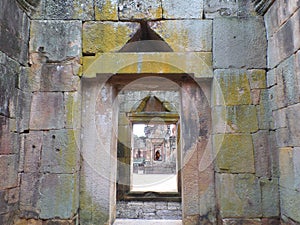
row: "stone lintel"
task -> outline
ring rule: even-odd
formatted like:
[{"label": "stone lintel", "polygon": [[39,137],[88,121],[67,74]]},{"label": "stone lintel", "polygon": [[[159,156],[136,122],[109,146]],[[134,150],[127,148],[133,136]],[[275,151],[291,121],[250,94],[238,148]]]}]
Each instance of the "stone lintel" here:
[{"label": "stone lintel", "polygon": [[108,53],[98,54],[94,57],[83,57],[83,76],[87,78],[96,77],[96,74],[125,74],[141,74],[143,73],[160,74],[170,73],[175,74],[194,74],[195,78],[213,78],[212,63],[212,52],[191,52],[179,53],[161,52],[153,53],[144,52],[142,53]]}]

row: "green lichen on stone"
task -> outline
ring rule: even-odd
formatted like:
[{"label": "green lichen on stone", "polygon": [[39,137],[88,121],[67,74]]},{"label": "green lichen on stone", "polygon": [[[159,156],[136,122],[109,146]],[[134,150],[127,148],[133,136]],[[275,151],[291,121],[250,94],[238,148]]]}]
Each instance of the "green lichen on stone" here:
[{"label": "green lichen on stone", "polygon": [[233,105],[251,105],[252,101],[251,98],[250,87],[246,71],[245,70],[229,69],[224,70],[215,70],[214,89],[215,96],[214,99],[214,105],[226,105],[228,106]]},{"label": "green lichen on stone", "polygon": [[214,108],[213,112],[213,116],[215,124],[214,129],[216,134],[217,133],[247,133],[254,132],[258,130],[258,124],[256,110],[255,106],[249,105],[240,105],[236,106],[218,106]]},{"label": "green lichen on stone", "polygon": [[94,53],[116,51],[120,50],[126,43],[130,40],[140,27],[140,23],[126,22],[86,22],[83,26],[83,53]]},{"label": "green lichen on stone", "polygon": [[250,134],[218,134],[213,136],[213,143],[215,152],[216,162],[216,171],[222,171],[230,173],[255,173],[254,162],[254,158],[252,138]]},{"label": "green lichen on stone", "polygon": [[249,71],[248,72],[248,77],[250,84],[251,89],[261,89],[266,88],[266,71],[264,70],[251,70]]},{"label": "green lichen on stone", "polygon": [[96,1],[95,4],[95,16],[96,20],[118,20],[118,6],[117,8],[118,2],[115,0],[104,0],[100,1]]}]

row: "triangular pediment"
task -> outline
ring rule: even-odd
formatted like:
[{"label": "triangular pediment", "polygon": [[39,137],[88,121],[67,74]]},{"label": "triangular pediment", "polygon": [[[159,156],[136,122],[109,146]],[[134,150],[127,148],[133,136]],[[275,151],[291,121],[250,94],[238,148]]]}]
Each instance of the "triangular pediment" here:
[{"label": "triangular pediment", "polygon": [[148,26],[147,22],[141,22],[141,27],[126,44],[126,45],[121,48],[119,52],[173,52],[172,48],[153,30]]},{"label": "triangular pediment", "polygon": [[139,113],[145,113],[166,112],[164,113],[174,111],[173,107],[172,106],[169,102],[164,102],[162,101],[158,98],[156,96],[148,95],[147,97],[143,98],[140,102],[137,107],[136,107],[130,112]]}]

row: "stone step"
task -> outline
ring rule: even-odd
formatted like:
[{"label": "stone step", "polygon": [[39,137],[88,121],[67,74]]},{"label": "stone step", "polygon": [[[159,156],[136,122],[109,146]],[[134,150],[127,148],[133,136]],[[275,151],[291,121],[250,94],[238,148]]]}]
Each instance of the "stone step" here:
[{"label": "stone step", "polygon": [[150,220],[132,219],[117,219],[114,223],[113,225],[182,225],[182,220]]}]

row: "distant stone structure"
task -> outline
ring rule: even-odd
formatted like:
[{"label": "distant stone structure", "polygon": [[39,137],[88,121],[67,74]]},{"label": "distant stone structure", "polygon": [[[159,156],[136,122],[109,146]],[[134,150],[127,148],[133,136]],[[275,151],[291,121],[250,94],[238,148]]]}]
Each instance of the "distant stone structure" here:
[{"label": "distant stone structure", "polygon": [[[112,224],[118,214],[134,218],[181,218],[184,225],[220,224],[227,225],[236,224],[253,225],[300,224],[300,0],[94,0],[0,0],[0,224],[7,225],[93,224],[102,225]],[[178,193],[145,193],[135,194],[130,193],[132,169],[132,137],[131,128],[134,123],[146,123],[150,121],[168,123],[176,121],[178,129],[177,171],[179,188]],[[154,93],[163,101],[165,112],[155,113],[141,110],[143,104],[131,111],[133,106],[138,106],[142,99]],[[169,113],[174,105],[179,118]]]}]

